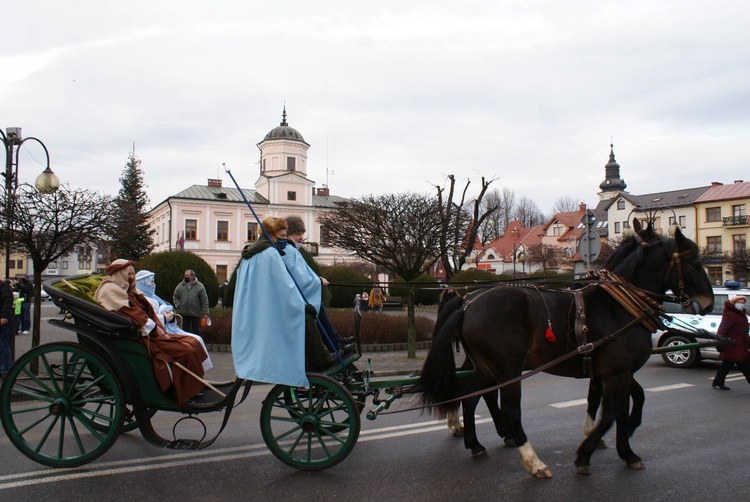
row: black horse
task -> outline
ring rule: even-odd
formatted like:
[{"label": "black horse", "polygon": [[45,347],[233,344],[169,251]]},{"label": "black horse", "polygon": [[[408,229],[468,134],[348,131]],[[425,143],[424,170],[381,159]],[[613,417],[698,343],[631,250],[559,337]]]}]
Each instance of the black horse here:
[{"label": "black horse", "polygon": [[[459,391],[471,392],[518,378],[525,368],[537,368],[577,350],[578,344],[574,327],[579,317],[572,292],[503,286],[490,289],[471,299],[448,304],[440,326],[436,326],[432,346],[423,367],[420,385],[426,405],[457,399]],[[602,417],[578,448],[574,465],[580,474],[590,474],[590,457],[605,432],[616,422],[617,454],[633,469],[643,469],[643,463],[629,446],[629,398],[635,382],[634,375],[651,355],[651,331],[641,323],[634,323],[635,316],[601,286],[587,289],[584,302],[587,342],[595,344],[588,369],[584,364],[584,354],[578,353],[545,369],[547,373],[577,378],[591,378],[601,383]],[[625,239],[608,260],[604,268],[615,273],[637,288],[657,298],[669,289],[680,294],[685,305],[696,305],[701,314],[713,308],[713,294],[710,282],[700,262],[698,246],[678,230],[673,238],[661,237],[649,224],[644,228],[634,219],[634,234]],[[549,469],[536,455],[524,432],[521,422],[521,380],[501,388],[501,426],[508,439],[517,444],[524,465],[535,477],[551,477]],[[459,339],[475,368],[473,376],[465,387],[456,381],[452,345],[455,338]],[[475,454],[485,451],[476,436],[474,414],[477,398],[463,400],[465,446]],[[437,406],[441,414],[457,409],[457,401]],[[556,338],[553,342],[545,338],[549,322]]]}]

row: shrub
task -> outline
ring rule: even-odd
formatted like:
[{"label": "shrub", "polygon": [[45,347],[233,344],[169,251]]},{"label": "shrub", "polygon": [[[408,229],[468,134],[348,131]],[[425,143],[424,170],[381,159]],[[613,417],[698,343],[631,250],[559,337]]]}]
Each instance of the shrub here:
[{"label": "shrub", "polygon": [[462,270],[455,273],[448,282],[450,284],[455,286],[485,282],[495,282],[498,280],[498,276],[487,271],[474,268],[471,268]]},{"label": "shrub", "polygon": [[371,279],[359,272],[351,268],[344,266],[338,266],[334,267],[328,267],[323,270],[322,274],[332,285],[325,289],[329,289],[331,296],[329,305],[334,308],[352,308],[355,295],[365,290],[369,290],[372,283]]},{"label": "shrub", "polygon": [[[362,314],[360,325],[360,340],[362,344],[389,343],[407,343],[407,315],[399,315],[381,314],[374,312],[367,312]],[[354,310],[329,312],[330,320],[341,337],[354,336]],[[416,341],[426,341],[431,339],[434,322],[431,318],[417,315],[415,319],[415,335]]]},{"label": "shrub", "polygon": [[[412,282],[412,287],[414,288],[415,304],[424,305],[433,305],[437,303],[439,294],[437,279],[425,273]],[[406,304],[408,296],[408,288],[405,282],[402,278],[397,278],[389,287],[389,294],[392,296],[400,296],[404,305]]]},{"label": "shrub", "polygon": [[194,270],[196,277],[205,287],[209,302],[209,306],[215,306],[219,298],[219,285],[215,273],[209,264],[196,254],[184,251],[171,251],[148,255],[137,263],[136,270],[149,270],[155,273],[157,289],[156,294],[166,301],[172,303],[174,290],[179,283],[184,280],[184,271],[188,269]]},{"label": "shrub", "polygon": [[200,328],[201,336],[206,343],[231,344],[232,313],[232,309],[222,308],[210,309],[210,315],[212,322],[211,326]]},{"label": "shrub", "polygon": [[[391,315],[368,312],[363,314],[360,324],[360,341],[364,344],[391,343],[407,343],[407,315]],[[206,343],[231,344],[232,309],[217,308],[211,310],[210,314],[212,321],[211,327],[201,327],[201,335]],[[354,336],[354,313],[352,309],[347,311],[333,311],[328,313],[333,325],[341,337]],[[417,315],[415,319],[415,333],[416,341],[430,341],[435,321],[427,317]]]}]

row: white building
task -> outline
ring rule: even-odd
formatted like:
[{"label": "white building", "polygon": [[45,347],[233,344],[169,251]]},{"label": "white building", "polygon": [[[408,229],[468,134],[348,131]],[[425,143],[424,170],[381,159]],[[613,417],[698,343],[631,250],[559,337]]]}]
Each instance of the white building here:
[{"label": "white building", "polygon": [[257,146],[260,150],[259,176],[253,188],[238,190],[230,180],[226,183],[218,179],[209,179],[206,185],[193,185],[159,203],[149,213],[149,224],[154,230],[154,253],[182,249],[198,254],[213,268],[220,282],[229,277],[239,261],[242,248],[257,239],[261,232],[257,221],[243,199],[243,195],[250,202],[260,221],[270,216],[281,217],[296,215],[301,217],[306,227],[306,246],[321,264],[341,263],[355,259],[352,255],[328,245],[325,230],[318,222],[318,216],[342,203],[346,199],[330,195],[327,187],[315,188],[315,182],[307,177],[307,152],[310,146],[299,132],[287,124],[285,108],[280,125],[271,130]]}]

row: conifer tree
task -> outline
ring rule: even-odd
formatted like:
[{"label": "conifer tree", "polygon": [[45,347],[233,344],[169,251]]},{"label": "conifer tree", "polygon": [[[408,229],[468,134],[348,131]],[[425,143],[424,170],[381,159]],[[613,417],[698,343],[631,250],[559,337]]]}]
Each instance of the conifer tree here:
[{"label": "conifer tree", "polygon": [[122,258],[137,261],[150,254],[154,247],[152,236],[154,232],[148,225],[147,218],[149,199],[145,192],[143,174],[140,167],[141,161],[136,157],[135,152],[131,152],[120,179],[121,187],[115,201],[115,215],[110,234],[110,255],[113,259]]}]

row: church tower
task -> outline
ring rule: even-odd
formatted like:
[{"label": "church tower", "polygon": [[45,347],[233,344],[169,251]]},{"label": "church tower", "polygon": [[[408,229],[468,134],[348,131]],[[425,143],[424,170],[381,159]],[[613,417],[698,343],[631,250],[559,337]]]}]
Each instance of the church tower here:
[{"label": "church tower", "polygon": [[312,205],[312,187],[316,184],[307,178],[307,152],[310,146],[299,132],[288,125],[286,110],[284,105],[281,124],[271,130],[257,146],[260,151],[260,176],[255,185],[257,192],[268,199],[273,204]]},{"label": "church tower", "polygon": [[600,200],[609,200],[617,196],[619,193],[624,192],[627,187],[626,183],[620,176],[620,166],[616,161],[612,142],[610,145],[611,150],[610,152],[609,161],[605,166],[605,179],[599,186],[602,192],[598,193]]}]

